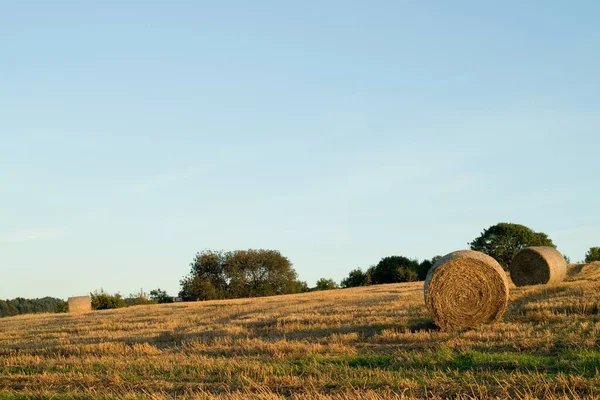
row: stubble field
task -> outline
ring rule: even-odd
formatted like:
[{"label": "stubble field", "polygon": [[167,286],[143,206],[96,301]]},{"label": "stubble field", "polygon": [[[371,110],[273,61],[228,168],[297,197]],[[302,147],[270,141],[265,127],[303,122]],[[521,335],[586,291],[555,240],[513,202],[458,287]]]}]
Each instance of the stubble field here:
[{"label": "stubble field", "polygon": [[222,399],[262,398],[333,399],[455,398],[600,398],[600,279],[600,265],[571,266],[568,281],[554,287],[511,288],[510,306],[502,322],[462,332],[451,333],[439,331],[433,324],[423,302],[423,283],[396,284],[264,298],[142,306],[75,315],[47,314],[0,319],[0,399],[173,399],[177,398]]}]

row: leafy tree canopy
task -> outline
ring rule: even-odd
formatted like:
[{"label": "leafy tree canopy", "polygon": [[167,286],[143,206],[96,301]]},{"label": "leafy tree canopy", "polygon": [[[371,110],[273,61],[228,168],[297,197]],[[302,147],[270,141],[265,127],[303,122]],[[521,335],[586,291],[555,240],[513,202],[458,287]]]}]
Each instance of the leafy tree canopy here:
[{"label": "leafy tree canopy", "polygon": [[142,289],[137,293],[130,294],[128,298],[125,299],[125,303],[129,306],[138,305],[157,304],[159,301],[153,298],[147,293]]},{"label": "leafy tree canopy", "polygon": [[371,280],[372,284],[378,284],[402,282],[409,282],[418,280],[419,276],[419,264],[417,260],[408,258],[401,256],[392,256],[383,258],[375,267],[370,270]]},{"label": "leafy tree canopy", "polygon": [[315,286],[314,290],[327,290],[338,289],[339,287],[337,283],[331,279],[324,278],[320,278],[316,283],[316,288]]},{"label": "leafy tree canopy", "polygon": [[306,281],[297,281],[296,284],[296,288],[295,292],[298,293],[303,293],[311,291]]},{"label": "leafy tree canopy", "polygon": [[43,298],[29,299],[21,298],[17,298],[10,300],[0,300],[0,317],[5,317],[33,313],[44,313],[67,312],[68,309],[67,302],[61,299],[49,297],[45,297]]},{"label": "leafy tree canopy", "polygon": [[168,295],[166,291],[159,288],[155,289],[150,291],[150,298],[160,304],[168,303],[172,303],[173,301],[173,297]]},{"label": "leafy tree canopy", "polygon": [[591,247],[586,254],[585,259],[585,263],[590,263],[596,261],[600,261],[600,247]]},{"label": "leafy tree canopy", "polygon": [[513,258],[516,253],[526,247],[537,246],[545,246],[556,247],[550,238],[544,233],[540,232],[536,232],[526,226],[510,223],[499,223],[484,230],[481,235],[469,243],[471,249],[482,252],[489,255],[498,261],[504,269],[508,269]]},{"label": "leafy tree canopy", "polygon": [[235,250],[229,252],[208,250],[198,253],[191,264],[190,274],[180,281],[181,287],[179,295],[185,301],[267,296],[280,294],[295,293],[304,289],[303,285],[297,281],[297,275],[290,261],[279,252],[274,250]]},{"label": "leafy tree canopy", "polygon": [[439,256],[435,256],[430,260],[427,259],[422,261],[419,265],[418,272],[418,280],[423,281],[426,279],[427,274],[429,270],[441,257],[441,256],[437,255]]},{"label": "leafy tree canopy", "polygon": [[364,272],[360,268],[352,270],[347,277],[341,281],[341,287],[345,288],[354,287],[365,286],[370,284],[370,275]]},{"label": "leafy tree canopy", "polygon": [[99,289],[101,290],[90,293],[91,299],[91,303],[92,309],[97,310],[112,309],[126,307],[127,305],[124,298],[118,293],[112,295],[108,293],[103,289]]}]

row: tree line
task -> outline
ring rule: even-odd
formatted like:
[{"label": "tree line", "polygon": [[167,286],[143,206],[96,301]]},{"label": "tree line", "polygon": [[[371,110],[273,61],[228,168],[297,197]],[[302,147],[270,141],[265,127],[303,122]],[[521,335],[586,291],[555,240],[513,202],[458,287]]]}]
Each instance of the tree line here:
[{"label": "tree line", "polygon": [[[364,271],[360,268],[353,269],[339,284],[332,279],[320,278],[312,289],[305,281],[300,281],[289,259],[276,250],[251,249],[247,250],[225,251],[205,250],[196,254],[190,265],[190,272],[180,280],[179,300],[185,301],[214,300],[299,293],[317,290],[326,290],[391,283],[419,281],[425,280],[429,270],[441,256],[438,255],[420,262],[416,259],[398,255],[384,257],[376,264],[369,267]],[[514,255],[523,248],[531,246],[556,246],[546,233],[534,231],[523,225],[508,223],[499,223],[486,229],[468,244],[471,249],[483,252],[494,258],[507,270]],[[110,294],[101,289],[90,294],[93,309],[99,310],[147,304],[172,303],[174,298],[161,289],[156,289],[147,293],[142,290],[125,298],[118,293]],[[64,312],[68,311],[67,301],[50,297],[39,299],[26,299],[0,300],[0,317],[31,313]],[[591,247],[582,262],[589,263],[600,260],[600,247]]]},{"label": "tree line", "polygon": [[[468,244],[470,249],[482,252],[494,258],[507,270],[514,255],[523,248],[530,246],[547,246],[556,247],[552,241],[545,233],[537,232],[523,225],[507,223],[499,223],[485,230],[476,238]],[[352,287],[376,284],[421,281],[425,280],[429,270],[441,256],[430,258],[419,263],[417,259],[412,259],[401,256],[393,256],[384,258],[376,265],[370,267],[365,273],[360,269],[353,270],[341,283],[341,287]]]},{"label": "tree line", "polygon": [[[438,255],[420,262],[416,259],[398,255],[387,256],[365,270],[358,268],[351,271],[339,284],[330,278],[322,278],[318,280],[315,287],[309,288],[306,282],[299,281],[290,261],[275,250],[241,250],[228,252],[207,250],[197,254],[190,266],[190,273],[180,281],[181,288],[179,295],[184,301],[207,300],[277,295],[319,290],[326,290],[391,283],[419,281],[425,280],[429,269],[442,257]],[[470,249],[483,252],[496,259],[504,269],[508,270],[514,255],[525,247],[536,246],[557,247],[546,233],[535,231],[523,225],[511,223],[499,223],[486,229],[477,237],[467,244]],[[585,263],[600,261],[600,247],[592,247],[585,256]],[[566,261],[570,262],[569,258],[565,256]]]},{"label": "tree line", "polygon": [[[120,293],[110,294],[102,289],[90,293],[92,309],[97,310],[119,308],[137,305],[167,303],[173,302],[173,297],[169,296],[164,290],[158,289],[153,290],[147,293],[142,290],[140,292],[132,294],[125,298]],[[9,300],[0,300],[0,318],[25,314],[40,313],[64,313],[68,312],[68,302],[62,299],[49,297],[35,299],[17,298]]]},{"label": "tree line", "polygon": [[[351,271],[339,284],[330,278],[322,278],[318,280],[315,287],[309,288],[306,282],[299,281],[290,261],[278,252],[273,250],[242,250],[226,252],[220,251],[206,250],[197,254],[190,266],[190,272],[180,282],[179,296],[185,301],[223,299],[296,293],[317,290],[327,290],[379,284],[420,281],[425,280],[427,273],[440,257],[438,255],[420,262],[416,259],[398,255],[387,256],[365,270],[358,268]],[[523,248],[531,246],[547,246],[556,247],[547,234],[535,231],[523,225],[508,223],[499,223],[486,229],[468,244],[471,249],[480,251],[493,257],[507,270],[514,255]],[[600,248],[591,248],[586,257],[586,262],[600,260]]]},{"label": "tree line", "polygon": [[169,296],[166,291],[159,288],[146,293],[142,288],[138,293],[131,294],[125,299],[120,293],[110,294],[103,289],[97,290],[90,294],[91,300],[91,305],[93,310],[99,310],[120,308],[139,305],[171,303],[173,303],[173,297]]},{"label": "tree line", "polygon": [[[299,281],[296,271],[292,267],[291,261],[276,250],[251,249],[249,250],[223,251],[205,250],[196,254],[190,265],[190,272],[180,280],[179,298],[183,301],[191,301],[214,300],[287,294],[306,292],[310,290],[306,282]],[[93,309],[101,309],[118,308],[134,305],[172,302],[173,298],[161,289],[156,289],[147,294],[142,291],[126,300],[119,294],[109,294],[102,290],[91,293]]]},{"label": "tree line", "polygon": [[68,312],[68,307],[67,302],[61,299],[49,297],[45,297],[43,298],[30,299],[20,298],[10,299],[4,300],[0,300],[0,317],[5,317],[33,313],[47,313]]},{"label": "tree line", "polygon": [[[342,280],[340,285],[330,279],[322,278],[317,283],[317,290],[323,290],[335,289],[340,287],[345,288],[376,284],[421,281],[425,279],[428,271],[441,256],[436,256],[428,260],[421,261],[401,256],[390,256],[384,258],[377,264],[370,267],[365,271],[359,268],[353,270]],[[546,233],[535,231],[523,225],[511,223],[499,223],[486,229],[477,237],[468,243],[469,248],[489,255],[498,261],[505,270],[509,269],[512,260],[516,253],[524,248],[534,246],[548,246],[556,248],[556,246]],[[600,260],[600,247],[591,247],[585,255],[585,260],[579,263],[589,263]],[[565,260],[570,263],[569,257],[565,255]]]}]

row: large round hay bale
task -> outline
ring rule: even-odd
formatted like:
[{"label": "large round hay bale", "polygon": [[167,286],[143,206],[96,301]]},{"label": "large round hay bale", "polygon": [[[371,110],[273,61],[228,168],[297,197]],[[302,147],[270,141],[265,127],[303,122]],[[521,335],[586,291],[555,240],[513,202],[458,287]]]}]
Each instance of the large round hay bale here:
[{"label": "large round hay bale", "polygon": [[425,303],[432,314],[434,322],[444,330],[454,330],[473,327],[481,324],[492,323],[499,320],[506,310],[509,293],[509,286],[506,274],[498,262],[491,257],[480,252],[469,250],[464,250],[451,253],[440,259],[429,271],[426,278],[424,289]]},{"label": "large round hay bale", "polygon": [[510,268],[510,273],[512,281],[518,286],[522,286],[544,284],[558,284],[565,278],[567,271],[567,264],[562,254],[554,248],[550,247],[543,247],[528,247],[518,252],[513,259]]}]

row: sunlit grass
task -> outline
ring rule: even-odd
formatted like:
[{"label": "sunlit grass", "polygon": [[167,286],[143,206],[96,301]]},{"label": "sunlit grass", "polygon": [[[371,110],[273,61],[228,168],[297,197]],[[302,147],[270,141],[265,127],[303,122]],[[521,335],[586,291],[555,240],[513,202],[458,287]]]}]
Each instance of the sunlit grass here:
[{"label": "sunlit grass", "polygon": [[376,399],[433,397],[474,398],[496,397],[509,398],[592,398],[600,394],[600,281],[578,280],[587,276],[570,275],[570,280],[557,287],[535,287],[512,289],[510,307],[501,323],[456,333],[441,332],[434,326],[423,304],[422,283],[399,284],[264,298],[135,307],[76,315],[43,314],[0,319],[0,399],[134,399],[217,398]]}]

